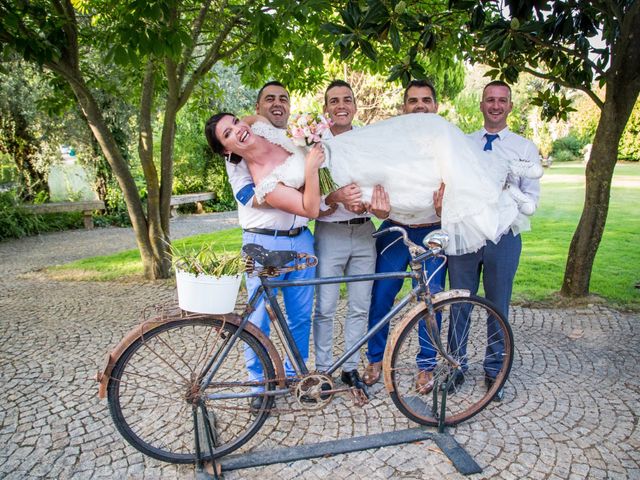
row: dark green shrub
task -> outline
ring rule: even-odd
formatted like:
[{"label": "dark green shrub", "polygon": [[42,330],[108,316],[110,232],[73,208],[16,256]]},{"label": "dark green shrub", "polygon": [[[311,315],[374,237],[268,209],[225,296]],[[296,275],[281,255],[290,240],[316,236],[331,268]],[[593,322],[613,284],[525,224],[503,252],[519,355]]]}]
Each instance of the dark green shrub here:
[{"label": "dark green shrub", "polygon": [[30,214],[19,207],[19,199],[14,191],[0,192],[0,240],[11,238],[19,238],[37,233],[39,231],[38,224],[41,222],[39,216]]},{"label": "dark green shrub", "polygon": [[43,215],[30,213],[21,207],[21,203],[15,191],[0,192],[0,240],[4,240],[10,238],[20,238],[41,233],[71,229],[83,227],[83,217],[81,212],[77,212],[46,214]]},{"label": "dark green shrub", "polygon": [[553,159],[554,163],[557,162],[562,162],[577,161],[583,159],[581,158],[583,157],[574,155],[570,150],[561,150],[559,151],[553,155]]},{"label": "dark green shrub", "polygon": [[94,216],[94,224],[99,227],[110,226],[128,227],[131,226],[131,222],[123,195],[118,186],[114,183],[113,185],[107,185],[106,194],[104,199],[106,209],[104,214],[96,216]]},{"label": "dark green shrub", "polygon": [[562,151],[566,151],[570,152],[573,156],[579,159],[582,157],[582,148],[588,143],[579,139],[573,134],[569,134],[568,136],[558,139],[553,142],[552,151],[553,158],[557,160],[557,155]]}]

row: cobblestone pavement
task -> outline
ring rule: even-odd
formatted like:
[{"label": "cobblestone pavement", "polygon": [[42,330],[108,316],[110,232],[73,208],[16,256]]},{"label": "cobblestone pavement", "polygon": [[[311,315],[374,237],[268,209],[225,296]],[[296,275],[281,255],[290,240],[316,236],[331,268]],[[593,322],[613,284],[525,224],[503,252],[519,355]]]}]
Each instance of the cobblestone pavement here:
[{"label": "cobblestone pavement", "polygon": [[[0,243],[0,420],[0,477],[8,479],[38,478],[73,479],[113,478],[156,479],[194,478],[194,467],[169,465],[144,456],[128,445],[115,430],[105,400],[99,400],[93,377],[106,352],[134,325],[144,306],[174,299],[174,287],[162,282],[111,283],[53,281],[36,272],[39,268],[101,253],[109,253],[136,246],[129,229],[99,229],[92,231],[65,232]],[[640,433],[637,426],[640,407],[640,348],[638,315],[621,313],[596,305],[572,309],[554,310],[514,307],[511,316],[516,342],[516,355],[504,402],[492,406],[450,432],[485,470],[468,478],[537,479],[640,479]],[[462,479],[432,441],[423,442],[225,473],[225,478],[334,479]],[[283,412],[272,415],[247,448],[261,449],[392,431],[414,426],[397,411],[379,384],[375,386],[373,401],[363,409],[352,406],[347,398],[338,398],[319,413]],[[235,225],[233,214],[178,217],[172,225],[174,238]]]}]

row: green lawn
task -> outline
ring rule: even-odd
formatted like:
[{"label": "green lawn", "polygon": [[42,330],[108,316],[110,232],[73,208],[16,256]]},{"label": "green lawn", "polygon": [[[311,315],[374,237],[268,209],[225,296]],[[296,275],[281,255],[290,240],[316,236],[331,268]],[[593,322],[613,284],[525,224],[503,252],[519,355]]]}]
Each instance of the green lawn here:
[{"label": "green lawn", "polygon": [[[553,299],[561,284],[570,241],[580,216],[584,192],[584,166],[580,163],[554,164],[551,169],[546,169],[542,182],[542,192],[540,206],[532,221],[532,231],[523,234],[523,251],[514,289],[514,302],[545,302]],[[640,204],[640,165],[628,163],[617,165],[614,177],[609,215],[604,237],[595,260],[591,283],[591,292],[606,299],[614,306],[632,309],[640,309],[640,289],[633,288],[640,280],[640,216],[637,211]],[[50,273],[59,278],[80,278],[86,280],[109,280],[141,277],[142,268],[137,249],[114,255],[84,259],[66,265],[50,268]],[[231,251],[238,250],[241,244],[241,233],[240,228],[191,237],[174,242],[181,246],[213,241],[218,248]]]},{"label": "green lawn", "polygon": [[[523,252],[515,284],[514,294],[515,300],[526,301],[548,300],[560,288],[570,242],[581,213],[584,194],[584,166],[580,163],[557,164],[546,170],[543,179],[540,207],[532,220],[532,231],[523,235]],[[606,228],[594,264],[590,290],[594,294],[604,297],[614,305],[635,309],[640,307],[640,290],[633,287],[640,281],[640,216],[637,209],[640,204],[640,164],[618,164],[615,171],[609,213]]]}]

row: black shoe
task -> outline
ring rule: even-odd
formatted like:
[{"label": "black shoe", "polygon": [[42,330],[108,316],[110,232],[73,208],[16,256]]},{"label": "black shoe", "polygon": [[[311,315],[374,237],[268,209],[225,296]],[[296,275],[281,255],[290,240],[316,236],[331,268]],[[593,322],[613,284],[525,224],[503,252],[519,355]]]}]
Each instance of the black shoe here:
[{"label": "black shoe", "polygon": [[369,398],[368,390],[366,384],[362,380],[357,370],[350,371],[342,371],[341,378],[342,382],[349,386],[362,390],[366,397]]},{"label": "black shoe", "polygon": [[265,398],[261,396],[259,397],[254,397],[250,399],[250,411],[255,414],[256,413],[261,410],[263,403],[263,399]]},{"label": "black shoe", "polygon": [[[496,402],[500,402],[503,400],[504,396],[504,386],[497,391],[492,399],[492,401]],[[495,382],[495,378],[493,378],[485,374],[485,384],[487,388],[488,389],[492,388]]]},{"label": "black shoe", "polygon": [[[465,381],[465,379],[464,375],[461,370],[456,370],[453,374],[453,380],[448,389],[448,393],[453,393],[457,391],[458,387],[460,387]],[[447,379],[448,383],[449,379]]]}]

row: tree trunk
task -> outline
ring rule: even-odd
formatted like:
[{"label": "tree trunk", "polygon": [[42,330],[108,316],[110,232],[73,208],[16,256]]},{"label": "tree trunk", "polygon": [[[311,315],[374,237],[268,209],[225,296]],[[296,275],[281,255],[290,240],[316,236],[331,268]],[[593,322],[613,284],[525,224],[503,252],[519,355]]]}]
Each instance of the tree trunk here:
[{"label": "tree trunk", "polygon": [[159,278],[167,278],[170,273],[170,248],[168,232],[163,229],[160,201],[160,187],[158,179],[158,173],[153,158],[153,133],[152,120],[154,89],[154,80],[155,70],[153,62],[150,60],[147,65],[142,85],[142,94],[140,104],[139,135],[139,143],[138,150],[147,186],[147,205],[148,235],[150,246],[154,261],[161,273]]},{"label": "tree trunk", "polygon": [[165,266],[165,262],[154,254],[149,235],[149,228],[134,179],[111,134],[92,94],[83,81],[79,73],[59,65],[55,65],[53,70],[62,74],[69,83],[76,96],[93,134],[98,142],[122,190],[134,231],[137,244],[139,248],[143,265],[144,275],[147,279],[167,278],[169,271]]},{"label": "tree trunk", "polygon": [[640,51],[637,47],[637,33],[640,29],[640,8],[636,5],[629,12],[623,23],[620,38],[613,49],[612,66],[607,74],[606,95],[586,172],[585,200],[582,214],[570,246],[561,293],[563,296],[579,297],[588,295],[593,264],[605,227],[609,204],[612,176],[617,159],[619,142],[640,91]]},{"label": "tree trunk", "polygon": [[[160,149],[160,163],[161,167],[159,199],[159,214],[160,226],[166,237],[166,241],[156,245],[155,248],[163,248],[167,249],[167,244],[170,240],[170,203],[173,186],[173,157],[176,129],[176,122],[177,114],[180,108],[179,97],[180,99],[180,81],[177,76],[177,68],[175,63],[169,59],[165,59],[165,66],[168,83],[168,88],[164,110],[164,116],[161,136]],[[170,257],[167,255],[164,260],[167,268],[170,268]]]},{"label": "tree trunk", "polygon": [[593,146],[586,170],[586,185],[583,211],[578,225],[571,242],[567,260],[564,279],[561,291],[562,295],[572,297],[581,297],[589,294],[589,285],[594,259],[600,243],[605,226],[609,205],[611,182],[615,165],[617,160],[618,144],[622,130],[613,120],[615,113],[613,108],[605,103],[604,107],[594,140]]}]

